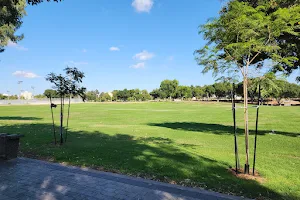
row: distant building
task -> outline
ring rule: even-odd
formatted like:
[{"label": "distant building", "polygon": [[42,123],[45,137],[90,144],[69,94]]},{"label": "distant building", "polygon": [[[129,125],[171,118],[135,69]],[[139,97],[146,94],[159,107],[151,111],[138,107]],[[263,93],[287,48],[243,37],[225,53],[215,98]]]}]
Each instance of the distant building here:
[{"label": "distant building", "polygon": [[33,99],[33,94],[31,92],[25,91],[23,92],[22,92],[20,96],[27,100]]}]

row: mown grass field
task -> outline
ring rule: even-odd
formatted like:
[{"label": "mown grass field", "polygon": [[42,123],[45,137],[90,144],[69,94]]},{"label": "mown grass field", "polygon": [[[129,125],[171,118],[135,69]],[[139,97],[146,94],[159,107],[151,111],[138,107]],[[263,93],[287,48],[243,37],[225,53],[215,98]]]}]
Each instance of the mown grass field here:
[{"label": "mown grass field", "polygon": [[[257,169],[263,178],[263,183],[252,180],[244,180],[237,178],[228,172],[229,166],[234,166],[234,149],[233,142],[231,105],[225,103],[221,104],[193,103],[132,103],[74,104],[71,108],[70,128],[67,143],[62,146],[56,146],[52,144],[53,139],[51,115],[49,106],[0,106],[0,132],[9,133],[20,133],[26,135],[21,141],[21,150],[24,156],[37,157],[82,166],[88,166],[104,170],[148,178],[185,185],[196,186],[225,193],[255,198],[268,199],[300,199],[300,107],[261,107],[260,112],[257,165]],[[241,164],[245,163],[242,109],[237,114],[238,119],[239,135],[238,139]],[[251,163],[252,165],[255,121],[255,109],[250,109],[250,124],[251,130],[250,143]],[[58,107],[55,111],[55,116],[58,132],[59,113]],[[274,134],[270,134],[273,130]]]}]

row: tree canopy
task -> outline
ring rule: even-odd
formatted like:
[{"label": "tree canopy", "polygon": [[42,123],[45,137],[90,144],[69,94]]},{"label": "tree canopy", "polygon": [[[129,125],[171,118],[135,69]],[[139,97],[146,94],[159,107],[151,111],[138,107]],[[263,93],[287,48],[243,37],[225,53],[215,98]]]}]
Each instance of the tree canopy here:
[{"label": "tree canopy", "polygon": [[[4,51],[5,46],[6,46],[11,42],[16,43],[24,38],[24,34],[16,35],[16,31],[20,28],[23,22],[22,19],[26,14],[25,8],[26,4],[31,5],[36,5],[43,2],[44,0],[1,0],[0,3],[0,53]],[[51,1],[58,2],[62,0],[60,0],[53,0]],[[46,1],[48,2],[52,0],[45,0]]]},{"label": "tree canopy", "polygon": [[51,98],[49,97],[54,98],[59,98],[60,97],[58,93],[57,95],[57,92],[55,90],[51,89],[46,89],[43,94],[48,98]]},{"label": "tree canopy", "polygon": [[172,98],[175,97],[177,88],[179,84],[178,80],[174,79],[175,80],[165,80],[161,82],[160,86],[160,90],[164,93],[165,93],[168,98]]},{"label": "tree canopy", "polygon": [[[282,32],[279,36],[276,36],[276,40],[280,48],[278,51],[283,57],[287,57],[292,56],[296,58],[291,65],[284,62],[279,62],[273,69],[274,72],[278,71],[282,71],[289,74],[300,67],[300,34],[299,36],[300,30],[300,15],[299,10],[300,4],[300,0],[271,0],[273,1],[267,0],[238,0],[241,2],[246,2],[250,5],[256,8],[260,7],[264,8],[266,13],[270,15],[276,16],[277,20],[281,18],[280,23],[287,23],[288,26],[290,26],[290,31],[286,31]],[[260,54],[255,61],[263,60],[268,58],[268,55]],[[292,20],[291,19],[291,15],[293,15]],[[299,79],[300,77],[296,78]]]},{"label": "tree canopy", "polygon": [[1,0],[0,3],[0,53],[4,51],[4,47],[8,45],[10,41],[11,42],[15,42],[19,41],[24,37],[22,33],[21,35],[16,35],[15,32],[21,27],[22,23],[22,19],[26,14],[25,8],[26,4],[26,0],[11,1],[13,0]]}]

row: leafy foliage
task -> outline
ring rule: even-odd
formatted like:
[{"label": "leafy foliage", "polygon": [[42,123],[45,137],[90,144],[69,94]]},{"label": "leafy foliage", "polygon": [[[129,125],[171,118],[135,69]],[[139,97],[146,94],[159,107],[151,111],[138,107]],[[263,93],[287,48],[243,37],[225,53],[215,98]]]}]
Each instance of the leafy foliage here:
[{"label": "leafy foliage", "polygon": [[175,97],[177,89],[177,88],[179,84],[178,80],[174,79],[176,80],[165,80],[161,82],[160,86],[160,90],[164,93],[165,93],[168,98],[172,98]]},{"label": "leafy foliage", "polygon": [[[16,35],[16,31],[20,28],[23,22],[22,19],[26,14],[25,7],[26,7],[26,3],[28,3],[28,5],[36,5],[43,2],[44,0],[1,0],[0,3],[0,53],[4,51],[4,47],[8,45],[9,42],[13,42],[15,43],[23,39],[24,35],[23,34],[19,35]],[[62,0],[53,0],[54,2],[58,2]],[[52,0],[45,0],[48,2]]]},{"label": "leafy foliage", "polygon": [[175,96],[177,98],[186,98],[184,99],[192,98],[192,94],[193,96],[192,92],[191,87],[187,86],[178,86]]},{"label": "leafy foliage", "polygon": [[[299,69],[300,63],[300,19],[300,11],[299,13],[300,5],[300,0],[271,0],[273,1],[265,0],[238,0],[241,2],[245,2],[249,3],[252,7],[262,7],[269,15],[273,15],[275,20],[276,19],[278,23],[286,23],[290,28],[280,34],[276,39],[280,49],[278,50],[281,57],[285,57],[292,56],[298,58],[294,60],[290,64],[286,64],[284,61],[277,64],[273,69],[273,71],[282,71],[288,74],[292,73],[294,70]],[[263,60],[267,58],[267,56],[263,54],[260,54],[257,60]]]},{"label": "leafy foliage", "polygon": [[49,97],[54,98],[59,98],[59,96],[56,91],[57,90],[50,89],[46,89],[43,94],[48,98],[51,98]]},{"label": "leafy foliage", "polygon": [[245,67],[247,65],[254,65],[259,68],[262,67],[265,60],[270,59],[278,63],[283,63],[288,66],[292,66],[294,62],[298,60],[297,56],[282,53],[282,50],[277,38],[286,33],[290,33],[297,34],[294,30],[300,26],[295,23],[299,20],[300,8],[296,7],[291,9],[284,8],[270,14],[267,8],[262,6],[254,7],[245,2],[239,2],[234,0],[229,2],[222,10],[219,18],[212,19],[206,24],[201,26],[200,32],[208,42],[206,46],[196,52],[198,64],[204,66],[203,72],[213,71],[215,75],[227,72],[236,73],[240,70],[245,77],[249,74]]},{"label": "leafy foliage", "polygon": [[0,53],[4,51],[4,47],[7,46],[9,42],[15,42],[19,41],[24,37],[23,34],[19,35],[16,35],[15,32],[21,27],[22,23],[22,19],[26,14],[25,8],[26,4],[26,0],[11,1],[13,0],[1,0],[0,3]]}]

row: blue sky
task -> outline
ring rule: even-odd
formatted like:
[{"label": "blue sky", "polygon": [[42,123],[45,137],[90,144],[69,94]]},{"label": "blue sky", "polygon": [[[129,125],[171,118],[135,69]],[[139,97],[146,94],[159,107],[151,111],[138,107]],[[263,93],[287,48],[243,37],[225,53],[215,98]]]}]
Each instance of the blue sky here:
[{"label": "blue sky", "polygon": [[30,6],[26,7],[27,13],[23,25],[18,32],[24,33],[25,38],[17,44],[10,43],[5,52],[0,54],[0,64],[2,77],[0,81],[0,93],[5,93],[8,89],[12,95],[19,92],[17,81],[23,81],[21,89],[31,91],[31,86],[35,86],[35,93],[41,93],[52,86],[45,81],[45,76],[51,72],[59,73],[68,65],[77,67],[85,72],[86,76],[84,84],[89,90],[110,91],[114,89],[137,88],[151,90],[158,87],[162,79],[177,79],[183,85],[201,85],[213,83],[215,79],[209,74],[201,75],[201,67],[195,63],[193,52],[205,43],[198,33],[198,26],[206,22],[208,18],[217,16],[222,4],[220,0],[193,0],[185,1],[163,0],[65,0],[60,3],[43,3],[37,6]]}]

